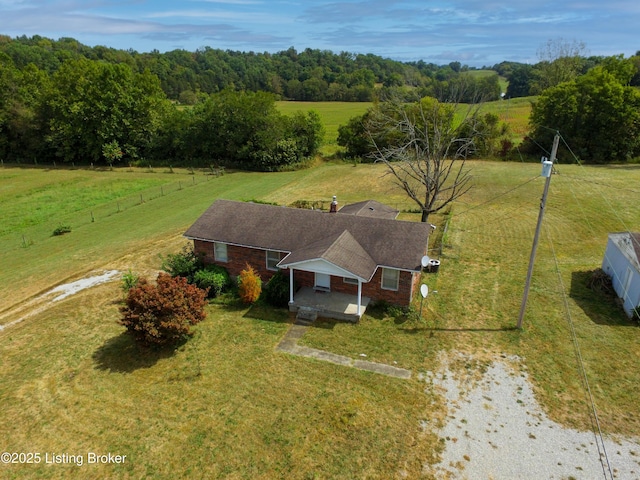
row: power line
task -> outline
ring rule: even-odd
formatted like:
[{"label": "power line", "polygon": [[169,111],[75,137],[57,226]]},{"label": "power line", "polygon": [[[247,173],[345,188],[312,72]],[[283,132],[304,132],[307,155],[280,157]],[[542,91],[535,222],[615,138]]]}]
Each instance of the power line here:
[{"label": "power line", "polygon": [[[596,189],[596,191],[605,202],[614,215],[624,228],[624,232],[629,233],[633,242],[634,240],[630,229],[626,224],[626,223],[620,216],[607,197],[603,194],[602,190]],[[571,193],[582,212],[583,217],[592,233],[595,237],[596,233],[588,217],[585,214],[581,204],[574,191],[570,186]],[[563,141],[580,167],[584,170],[585,168],[563,138]],[[612,269],[612,274],[616,281],[622,286],[623,282],[615,269]],[[640,318],[640,310],[639,306],[633,305],[631,307],[634,313]],[[611,265],[612,263],[605,250],[604,259]],[[624,290],[623,296],[627,296],[628,292]],[[596,181],[591,183],[597,185]]]},{"label": "power line", "polygon": [[486,201],[474,206],[467,209],[461,212],[452,214],[451,217],[453,217],[465,214],[475,209],[493,202],[502,197],[536,180],[540,176],[536,176],[516,186]]},{"label": "power line", "polygon": [[604,478],[613,480],[614,478],[607,453],[594,399],[590,387],[583,359],[579,345],[566,294],[566,290],[562,278],[558,261],[551,236],[548,229],[546,229],[548,238],[555,264],[557,274],[562,296],[567,322],[569,326],[572,340],[577,359],[582,381],[587,395],[587,400],[591,409],[592,419],[595,423],[594,435],[596,438],[596,443],[599,455],[599,459],[602,465]]}]

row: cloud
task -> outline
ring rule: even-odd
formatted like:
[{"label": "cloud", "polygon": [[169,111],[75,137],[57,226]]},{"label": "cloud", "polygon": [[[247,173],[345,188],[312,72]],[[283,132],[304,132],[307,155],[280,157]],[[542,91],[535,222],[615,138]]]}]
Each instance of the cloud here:
[{"label": "cloud", "polygon": [[[33,8],[33,4],[24,6],[30,9],[29,15],[25,15],[23,10],[5,10],[3,22],[11,25],[11,31],[31,34],[73,36],[84,35],[103,36],[129,35],[158,42],[195,41],[200,43],[204,40],[222,41],[244,45],[256,43],[268,45],[291,43],[291,37],[266,33],[258,33],[239,26],[238,18],[240,14],[230,14],[201,11],[184,11],[181,16],[176,12],[166,12],[166,14],[151,13],[133,18],[122,15],[118,16],[98,13],[88,13],[88,9],[79,9],[77,4],[65,3],[66,9],[61,9],[59,4]],[[182,22],[159,22],[164,18],[174,19],[191,17],[200,19],[199,23]],[[96,2],[90,5],[83,3],[83,7],[101,7],[105,4]],[[276,21],[272,19],[250,15],[257,21]],[[222,21],[213,23],[205,20],[217,19]],[[244,15],[245,24],[250,20]]]},{"label": "cloud", "polygon": [[436,63],[456,60],[478,66],[493,59],[535,62],[536,50],[549,39],[561,37],[583,41],[594,55],[633,54],[637,48],[637,26],[640,22],[640,3],[626,0],[569,0],[559,8],[541,8],[539,0],[500,1],[496,0],[344,0],[337,1],[300,0],[190,0],[179,3],[167,0],[133,0],[125,1],[99,0],[0,0],[0,33],[15,35],[71,36],[87,44],[105,44],[116,48],[159,49],[181,43],[181,48],[194,50],[209,42],[213,48],[281,51],[292,45],[298,49],[313,48],[374,54],[396,59],[422,59]]}]

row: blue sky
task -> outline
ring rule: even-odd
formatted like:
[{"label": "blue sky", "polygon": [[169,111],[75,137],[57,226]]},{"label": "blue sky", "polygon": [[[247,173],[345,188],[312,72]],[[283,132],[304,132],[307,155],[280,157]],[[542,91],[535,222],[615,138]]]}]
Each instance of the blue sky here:
[{"label": "blue sky", "polygon": [[101,45],[144,52],[156,49],[162,52],[179,48],[193,51],[204,46],[241,51],[276,52],[293,46],[299,51],[309,48],[327,49],[335,52],[370,53],[402,61],[422,60],[439,64],[457,61],[472,66],[489,66],[504,60],[534,63],[538,61],[537,51],[549,40],[562,39],[569,42],[583,42],[589,55],[632,55],[640,49],[640,3],[636,0],[571,0],[560,2],[525,0],[498,1],[488,0],[363,0],[329,2],[325,1],[210,0],[156,1],[134,0],[0,0],[0,33],[12,36],[36,34],[51,38],[72,37],[89,46]]}]

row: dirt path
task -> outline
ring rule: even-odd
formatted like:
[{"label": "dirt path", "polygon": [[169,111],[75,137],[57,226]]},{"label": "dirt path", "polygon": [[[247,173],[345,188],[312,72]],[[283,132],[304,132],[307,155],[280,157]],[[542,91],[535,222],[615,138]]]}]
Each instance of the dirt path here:
[{"label": "dirt path", "polygon": [[0,321],[6,318],[13,318],[7,323],[0,325],[0,331],[10,328],[23,321],[40,313],[48,308],[52,302],[57,302],[88,288],[119,279],[119,270],[110,270],[102,273],[96,272],[91,276],[80,279],[73,282],[60,285],[0,315]]},{"label": "dirt path", "polygon": [[[61,283],[55,283],[29,298],[14,303],[0,313],[0,333],[46,310],[50,306],[52,301],[60,301],[87,288],[109,281],[119,280],[122,273],[130,269],[140,275],[155,278],[161,263],[160,254],[170,252],[178,252],[186,240],[179,233],[151,241],[126,254],[121,257],[97,266],[89,271],[63,272],[69,276],[60,279]],[[102,275],[108,275],[104,280]],[[108,272],[117,272],[112,274]]]}]

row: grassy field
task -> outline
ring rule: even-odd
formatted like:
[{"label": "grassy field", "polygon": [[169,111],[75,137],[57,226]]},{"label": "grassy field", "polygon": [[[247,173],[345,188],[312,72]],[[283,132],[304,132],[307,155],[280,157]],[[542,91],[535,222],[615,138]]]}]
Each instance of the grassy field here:
[{"label": "grassy field", "polygon": [[[493,70],[470,70],[465,73],[473,77],[480,78],[496,75],[498,74]],[[500,87],[502,92],[506,92],[508,85],[508,80],[504,77],[498,75]]]},{"label": "grassy field", "polygon": [[[439,273],[423,275],[433,292],[426,303],[422,321],[391,318],[374,309],[357,325],[321,321],[304,336],[301,343],[353,357],[365,352],[369,360],[395,364],[414,371],[411,381],[394,379],[273,351],[292,321],[287,313],[257,305],[249,309],[230,301],[209,305],[209,314],[191,341],[171,352],[140,352],[116,323],[121,292],[116,281],[51,304],[20,323],[0,331],[0,405],[0,451],[81,454],[92,452],[128,455],[122,465],[0,465],[1,478],[381,478],[427,478],[443,444],[435,429],[445,413],[444,399],[426,389],[418,373],[436,370],[438,353],[455,350],[473,354],[479,363],[459,366],[473,370],[502,353],[521,356],[543,406],[552,419],[583,430],[592,427],[571,333],[574,329],[603,430],[608,434],[640,435],[640,419],[635,392],[640,380],[640,330],[628,321],[614,301],[594,294],[583,286],[589,271],[601,264],[608,231],[639,230],[638,167],[585,167],[559,165],[560,175],[554,175],[523,331],[514,331],[543,184],[538,165],[500,162],[472,162],[475,188],[452,208],[440,255],[437,244],[431,254],[443,261]],[[336,194],[342,204],[371,197],[404,209],[411,207],[378,165],[326,164],[305,170],[273,174],[233,173],[214,178],[201,172],[56,170],[5,168],[0,170],[0,216],[11,219],[0,236],[0,326],[29,311],[29,302],[54,285],[85,276],[95,270],[118,269],[153,274],[160,264],[159,255],[177,251],[185,242],[180,235],[215,198],[267,200],[287,204],[299,199],[324,200]],[[61,223],[73,227],[69,234],[54,238],[50,233]],[[434,217],[442,233],[445,218]],[[46,216],[33,213],[46,207]]]},{"label": "grassy field", "polygon": [[325,129],[324,144],[322,148],[322,154],[325,156],[332,156],[338,149],[337,141],[338,133],[338,127],[345,124],[353,117],[364,114],[368,108],[373,104],[369,102],[301,102],[281,101],[277,103],[279,110],[286,114],[290,114],[300,111],[305,111],[314,110],[321,116]]},{"label": "grassy field", "polygon": [[508,99],[485,103],[482,107],[484,111],[496,114],[504,122],[509,126],[514,137],[515,143],[520,143],[527,134],[529,129],[529,118],[531,111],[531,105],[536,97],[519,97],[521,98]]},{"label": "grassy field", "polygon": [[[297,111],[315,110],[321,117],[325,127],[324,144],[321,149],[322,156],[328,157],[336,153],[341,148],[337,145],[338,127],[347,123],[351,117],[364,114],[373,104],[366,102],[295,102],[281,101],[277,103],[279,110],[286,114],[291,114]],[[482,111],[496,114],[501,120],[509,125],[514,138],[515,143],[520,143],[528,131],[528,123],[531,110],[531,103],[535,97],[521,97],[523,98],[509,99],[483,103]],[[476,75],[481,75],[483,71],[476,71]]]}]

